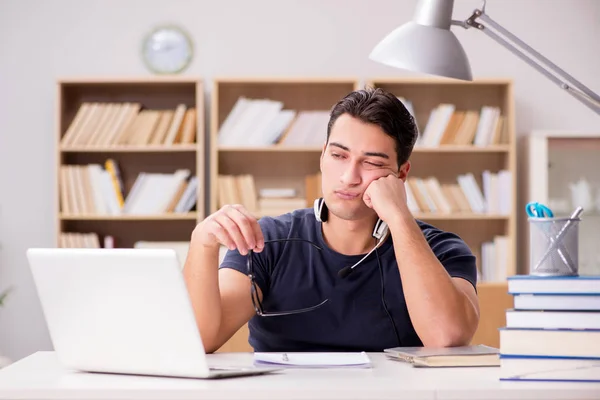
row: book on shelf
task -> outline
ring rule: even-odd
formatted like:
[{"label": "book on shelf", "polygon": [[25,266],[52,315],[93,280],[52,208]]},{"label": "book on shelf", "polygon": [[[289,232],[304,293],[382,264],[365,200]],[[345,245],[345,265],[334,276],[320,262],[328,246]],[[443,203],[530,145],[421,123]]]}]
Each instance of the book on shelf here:
[{"label": "book on shelf", "polygon": [[454,183],[446,182],[441,184],[435,176],[425,177],[411,177],[407,178],[405,187],[409,209],[414,213],[423,212],[437,213],[449,215],[453,213],[468,212],[467,213],[509,215],[511,207],[511,175],[509,171],[503,170],[496,172],[485,170],[482,174],[483,189],[479,186],[473,173],[459,174]]},{"label": "book on shelf", "polygon": [[[472,145],[480,147],[492,145],[507,144],[509,139],[504,115],[502,115],[499,107],[485,105],[479,110],[458,110],[454,104],[441,103],[430,111],[426,124],[416,143],[415,147],[435,147],[447,145]],[[411,103],[404,100],[405,105],[410,104],[409,112],[415,116]]]},{"label": "book on shelf", "polygon": [[260,198],[289,198],[296,197],[297,191],[293,188],[262,188],[257,191]]},{"label": "book on shelf", "polygon": [[[220,146],[265,146],[277,144],[291,146],[318,146],[323,144],[330,115],[329,110],[297,110],[285,109],[283,102],[264,98],[255,99],[240,95],[218,130],[218,142]],[[478,110],[458,110],[454,104],[442,103],[430,111],[428,120],[416,143],[415,147],[436,147],[446,145],[472,145],[480,147],[492,145],[507,144],[509,139],[504,116],[499,107],[484,105]],[[411,101],[399,98],[414,117],[415,111]]]},{"label": "book on shelf", "polygon": [[265,187],[257,188],[254,176],[250,174],[243,174],[235,175],[221,174],[217,176],[218,196],[218,206],[222,207],[229,204],[241,204],[250,212],[258,216],[270,215],[273,216],[282,214],[301,208],[311,207],[315,199],[321,196],[321,182],[320,173],[307,175],[304,179],[304,183],[305,191],[304,196],[292,187]]},{"label": "book on shelf", "polygon": [[178,213],[189,212],[193,207],[197,200],[197,176],[191,176],[190,170],[186,169],[179,169],[172,173],[153,173],[141,172],[137,177],[128,195],[122,210],[123,213],[133,215],[138,214],[145,215],[169,213]]},{"label": "book on shelf", "polygon": [[119,167],[117,163],[114,159],[109,158],[105,162],[105,169],[110,177],[113,190],[116,195],[117,204],[121,209],[124,205],[125,200],[123,196],[125,190]]},{"label": "book on shelf", "polygon": [[106,235],[102,237],[97,233],[93,232],[74,232],[68,231],[66,232],[60,232],[59,237],[58,244],[60,248],[98,248],[102,247],[107,248],[114,248],[114,237],[111,235]]},{"label": "book on shelf", "polygon": [[480,271],[478,271],[478,281],[485,282],[505,282],[508,272],[510,248],[510,241],[508,236],[504,235],[495,235],[491,241],[486,241],[481,244]]},{"label": "book on shelf", "polygon": [[515,300],[513,309],[506,309],[506,325],[500,329],[501,380],[576,381],[589,381],[600,382],[600,300],[600,276],[552,276],[516,275],[508,278],[509,292],[516,300],[520,297],[529,301],[524,304]]},{"label": "book on shelf", "polygon": [[173,213],[183,213],[191,211],[197,202],[198,179],[188,169],[179,169],[173,173],[139,173],[129,193],[125,196],[122,180],[118,165],[112,158],[105,161],[105,167],[99,164],[77,165],[61,165],[59,178],[60,206],[61,211],[65,216],[88,215],[137,215]]},{"label": "book on shelf", "polygon": [[258,211],[258,206],[257,202],[258,198],[254,178],[251,174],[232,175],[220,174],[217,178],[219,207],[223,207],[224,205],[241,204],[251,213]]},{"label": "book on shelf", "polygon": [[[503,170],[498,172],[484,171],[482,179],[483,183],[483,191],[479,186],[473,174],[469,173],[458,175],[455,183],[442,183],[434,176],[424,178],[418,177],[408,177],[405,187],[409,209],[414,213],[430,213],[450,216],[454,213],[470,213],[484,215],[503,215],[508,216],[510,212],[511,184],[511,175],[509,171]],[[242,204],[251,212],[271,213],[266,205],[273,202],[261,202],[260,199],[264,197],[297,198],[293,201],[281,201],[279,207],[272,207],[272,214],[279,213],[284,210],[290,211],[300,206],[299,197],[304,199],[305,207],[312,207],[314,200],[322,196],[321,187],[321,173],[316,173],[305,176],[304,196],[298,196],[294,188],[257,188],[252,175],[248,174],[231,175],[223,174],[218,175],[218,207],[228,204]],[[267,196],[268,192],[276,195]]]},{"label": "book on shelf", "polygon": [[100,248],[100,239],[97,233],[91,232],[88,233],[84,232],[61,232],[59,235],[59,247],[64,248]]},{"label": "book on shelf", "polygon": [[218,133],[218,142],[220,146],[241,146],[248,147],[278,144],[289,146],[316,146],[321,145],[325,142],[327,125],[329,120],[329,110],[299,110],[285,109],[283,102],[264,98],[256,99],[240,96],[220,126]]},{"label": "book on shelf", "polygon": [[179,104],[173,109],[166,109],[162,110],[145,108],[141,103],[133,102],[111,103],[95,102],[83,102],[79,108],[61,140],[61,146],[64,148],[81,146],[87,147],[144,146],[152,145],[164,146],[195,143],[197,132],[197,112],[195,107],[188,107],[184,104]]}]

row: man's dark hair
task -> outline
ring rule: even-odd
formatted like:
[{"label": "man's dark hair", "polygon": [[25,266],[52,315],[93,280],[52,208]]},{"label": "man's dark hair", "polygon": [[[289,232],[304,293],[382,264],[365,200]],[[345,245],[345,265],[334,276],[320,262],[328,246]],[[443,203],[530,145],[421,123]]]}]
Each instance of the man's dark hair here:
[{"label": "man's dark hair", "polygon": [[376,124],[395,141],[399,167],[409,159],[418,136],[417,126],[413,117],[399,99],[394,95],[380,88],[366,88],[351,92],[334,105],[331,111],[327,131],[327,141],[329,140],[330,132],[337,118],[344,114],[348,114],[366,123]]}]

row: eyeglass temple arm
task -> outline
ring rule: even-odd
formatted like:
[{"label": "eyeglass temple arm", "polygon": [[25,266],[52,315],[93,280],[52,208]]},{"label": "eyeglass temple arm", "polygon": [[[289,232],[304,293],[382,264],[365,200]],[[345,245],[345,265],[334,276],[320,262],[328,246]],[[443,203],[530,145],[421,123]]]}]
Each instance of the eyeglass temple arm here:
[{"label": "eyeglass temple arm", "polygon": [[265,243],[282,242],[296,241],[297,242],[303,242],[307,243],[320,250],[322,250],[322,248],[315,243],[309,240],[300,238],[286,238],[284,239],[276,239],[266,240]]},{"label": "eyeglass temple arm", "polygon": [[311,311],[321,306],[326,303],[330,299],[325,299],[325,300],[318,304],[314,306],[290,311],[278,312],[262,312],[261,310],[261,315],[264,316],[282,316],[296,314],[302,313],[306,312]]}]

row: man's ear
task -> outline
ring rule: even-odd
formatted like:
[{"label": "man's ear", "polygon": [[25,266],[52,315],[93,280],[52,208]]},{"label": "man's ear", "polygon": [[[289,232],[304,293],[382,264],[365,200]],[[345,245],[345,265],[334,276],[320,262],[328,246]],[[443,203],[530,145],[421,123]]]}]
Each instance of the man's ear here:
[{"label": "man's ear", "polygon": [[410,161],[406,161],[400,168],[398,174],[398,178],[404,180],[402,181],[406,181],[408,174],[410,170],[411,165]]}]

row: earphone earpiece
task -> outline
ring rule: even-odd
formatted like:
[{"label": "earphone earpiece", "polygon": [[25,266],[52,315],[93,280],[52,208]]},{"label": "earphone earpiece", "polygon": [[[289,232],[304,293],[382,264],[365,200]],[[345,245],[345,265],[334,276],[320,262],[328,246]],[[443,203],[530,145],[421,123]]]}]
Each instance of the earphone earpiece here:
[{"label": "earphone earpiece", "polygon": [[328,217],[328,210],[324,202],[324,198],[317,198],[314,202],[314,212],[316,220],[320,222],[326,222]]},{"label": "earphone earpiece", "polygon": [[378,239],[379,243],[378,244],[382,242],[385,238],[387,235],[388,231],[388,227],[387,223],[380,219],[378,219],[376,224],[375,225],[372,236],[377,239]]}]

